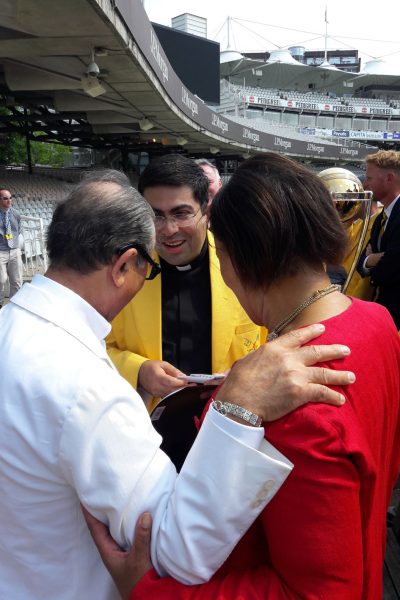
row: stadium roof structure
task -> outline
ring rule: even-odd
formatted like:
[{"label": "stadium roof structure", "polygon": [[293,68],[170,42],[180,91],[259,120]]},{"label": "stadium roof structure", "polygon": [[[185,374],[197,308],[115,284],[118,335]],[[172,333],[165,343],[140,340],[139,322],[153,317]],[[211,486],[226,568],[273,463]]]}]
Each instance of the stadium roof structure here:
[{"label": "stadium roof structure", "polygon": [[374,59],[367,62],[359,73],[354,75],[352,81],[355,88],[362,86],[362,87],[377,86],[384,86],[389,89],[393,86],[400,90],[400,63],[395,72],[393,66],[384,60],[382,59]]},{"label": "stadium roof structure", "polygon": [[245,84],[249,86],[306,92],[311,90],[315,92],[332,92],[340,96],[344,94],[354,94],[358,88],[364,88],[371,85],[400,86],[400,66],[398,73],[393,73],[384,60],[374,60],[367,63],[361,73],[347,72],[327,63],[317,66],[306,65],[295,60],[287,50],[273,50],[267,60],[260,60],[248,57],[236,51],[228,50],[221,52],[221,75],[234,83]]},{"label": "stadium roof structure", "polygon": [[[316,158],[362,160],[372,149],[361,144],[350,149],[337,145],[284,139],[235,122],[214,112],[184,86],[175,73],[148,19],[140,0],[2,0],[0,8],[0,106],[8,108],[0,116],[0,133],[21,132],[31,139],[59,142],[75,146],[152,152],[183,151],[200,155],[218,154],[224,158],[255,150],[285,150],[288,155]],[[281,66],[278,62],[265,67],[278,71]],[[286,79],[292,82],[294,75],[287,70]]]},{"label": "stadium roof structure", "polygon": [[[173,110],[171,102],[162,97],[160,84],[145,61],[118,11],[112,7],[116,3],[86,0],[56,1],[52,0],[9,0],[2,3],[0,15],[0,70],[2,74],[0,88],[4,104],[13,114],[1,118],[2,131],[17,131],[35,134],[35,139],[58,141],[76,146],[144,148],[148,146],[177,145],[175,135],[192,136],[195,142],[201,144],[201,134],[195,131]],[[98,76],[87,75],[88,66],[95,61],[99,68]],[[150,129],[142,130],[144,117],[154,126]],[[136,3],[138,11],[143,7]],[[150,39],[147,46],[151,52]],[[211,143],[205,139],[204,146]],[[159,52],[154,41],[155,52]]]}]

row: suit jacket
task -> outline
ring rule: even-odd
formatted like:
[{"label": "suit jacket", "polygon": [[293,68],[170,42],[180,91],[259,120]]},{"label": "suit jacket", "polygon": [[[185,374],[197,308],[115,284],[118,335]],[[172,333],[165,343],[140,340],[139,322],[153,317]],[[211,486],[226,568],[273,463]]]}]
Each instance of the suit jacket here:
[{"label": "suit jacket", "polygon": [[[381,251],[385,253],[377,265],[371,269],[370,275],[372,285],[378,288],[377,293],[376,301],[387,308],[395,321],[397,328],[400,329],[400,197],[393,208],[386,226],[385,231],[382,237],[380,249],[378,247],[378,241],[382,218],[382,212],[376,219],[372,228],[370,242],[374,253]],[[364,251],[360,259],[358,267],[362,274],[362,268],[366,255]]]},{"label": "suit jacket", "polygon": [[[108,352],[118,371],[136,389],[139,369],[146,360],[162,360],[161,276],[151,281],[146,281],[142,289],[115,318],[112,323],[112,329],[106,340]],[[223,372],[230,368],[234,362],[259,346],[266,338],[266,330],[254,324],[242,308],[232,291],[226,286],[222,278],[218,259],[213,244],[209,244],[209,254],[212,306],[212,372]],[[209,240],[212,240],[212,235],[208,233]]]}]

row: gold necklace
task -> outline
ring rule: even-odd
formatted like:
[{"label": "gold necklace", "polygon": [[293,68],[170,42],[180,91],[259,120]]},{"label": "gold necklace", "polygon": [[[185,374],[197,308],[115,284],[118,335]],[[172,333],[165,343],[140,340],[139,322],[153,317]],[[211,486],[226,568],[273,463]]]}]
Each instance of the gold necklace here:
[{"label": "gold necklace", "polygon": [[321,298],[335,291],[341,291],[341,285],[332,284],[327,287],[320,290],[316,290],[312,295],[307,298],[288,316],[282,321],[269,333],[267,337],[267,341],[270,341],[276,339],[281,331],[288,325],[306,308]]}]

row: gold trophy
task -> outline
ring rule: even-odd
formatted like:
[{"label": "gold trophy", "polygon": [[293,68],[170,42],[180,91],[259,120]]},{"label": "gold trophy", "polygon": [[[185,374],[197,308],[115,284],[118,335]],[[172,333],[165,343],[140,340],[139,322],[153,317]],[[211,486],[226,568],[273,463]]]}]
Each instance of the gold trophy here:
[{"label": "gold trophy", "polygon": [[361,182],[357,176],[347,169],[333,167],[321,171],[318,175],[323,181],[330,192],[335,205],[341,219],[348,233],[350,241],[354,244],[346,258],[347,274],[347,278],[342,290],[345,293],[348,287],[363,249],[371,214],[372,200],[372,192],[364,190]]}]

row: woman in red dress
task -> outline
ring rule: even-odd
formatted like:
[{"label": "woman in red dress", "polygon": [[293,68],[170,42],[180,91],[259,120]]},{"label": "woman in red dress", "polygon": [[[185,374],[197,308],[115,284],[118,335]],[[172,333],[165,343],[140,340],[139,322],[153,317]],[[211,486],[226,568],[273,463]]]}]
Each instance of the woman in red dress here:
[{"label": "woman in red dress", "polygon": [[341,408],[320,404],[308,404],[265,427],[265,438],[294,463],[293,472],[224,564],[209,582],[199,586],[186,587],[170,578],[159,578],[154,570],[149,570],[131,593],[130,600],[155,598],[163,600],[317,600],[378,600],[382,598],[382,567],[385,549],[386,511],[400,463],[400,340],[391,317],[383,306],[347,297],[329,282],[323,264],[339,264],[345,251],[346,236],[324,184],[309,170],[281,155],[269,153],[257,155],[243,163],[214,199],[211,208],[211,226],[224,280],[230,286],[253,321],[270,329],[270,339],[292,329],[322,321],[326,329],[319,341],[327,344],[339,342],[351,347],[351,355],[339,361],[329,363],[329,367],[354,371],[357,377],[355,384],[341,390],[348,400]]}]

